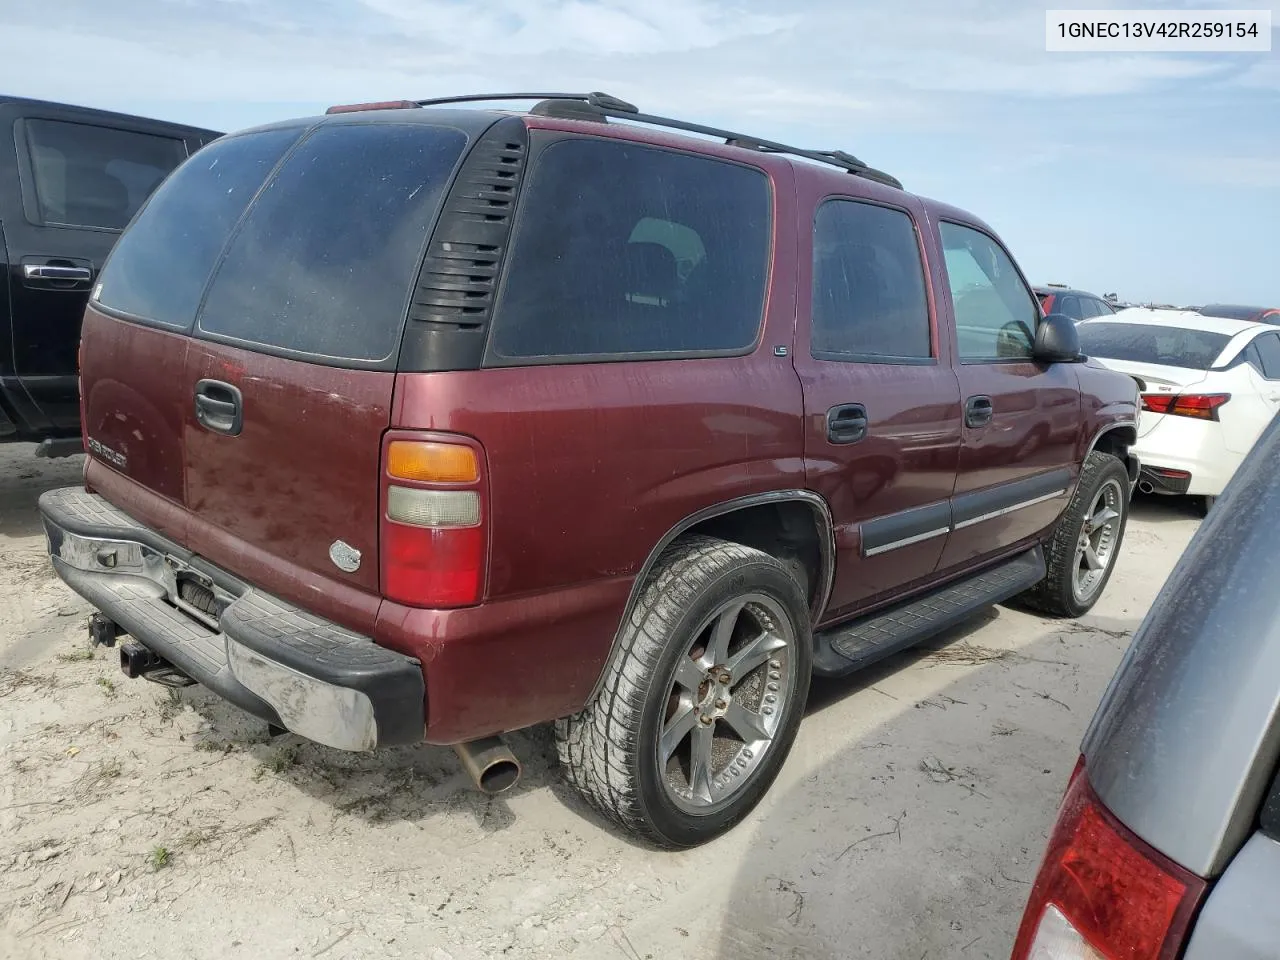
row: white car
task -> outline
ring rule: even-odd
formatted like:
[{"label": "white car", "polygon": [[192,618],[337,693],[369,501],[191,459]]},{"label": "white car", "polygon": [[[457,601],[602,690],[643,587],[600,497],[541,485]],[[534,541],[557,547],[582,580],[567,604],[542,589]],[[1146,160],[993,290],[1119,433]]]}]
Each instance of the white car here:
[{"label": "white car", "polygon": [[1083,353],[1108,367],[1135,377],[1142,395],[1137,444],[1131,450],[1142,462],[1138,488],[1146,493],[1185,494],[1200,497],[1207,511],[1280,407],[1280,330],[1275,325],[1209,317],[1181,310],[1130,308],[1108,317],[1085,321],[1078,325]]}]

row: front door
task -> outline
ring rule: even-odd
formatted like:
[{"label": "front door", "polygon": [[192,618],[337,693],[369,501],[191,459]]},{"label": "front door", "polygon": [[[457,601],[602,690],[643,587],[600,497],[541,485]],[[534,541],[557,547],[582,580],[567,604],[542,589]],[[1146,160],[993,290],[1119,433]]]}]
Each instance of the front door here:
[{"label": "front door", "polygon": [[805,410],[805,456],[808,485],[828,501],[835,526],[837,563],[825,621],[838,619],[910,589],[931,577],[946,543],[960,440],[959,389],[946,357],[950,338],[940,337],[927,289],[915,209],[832,197],[820,203],[814,224],[804,224],[800,235],[813,243],[801,260],[812,265],[812,284],[802,284],[800,315],[810,314],[811,322],[800,326],[794,363],[803,385]]},{"label": "front door", "polygon": [[953,529],[940,563],[940,573],[962,568],[1045,531],[1063,510],[1076,477],[1081,418],[1078,379],[1072,364],[1041,364],[1032,359],[1033,338],[1041,314],[1034,296],[1000,243],[976,227],[943,221],[938,226],[955,319],[956,365],[964,414],[963,437],[952,507]]},{"label": "front door", "polygon": [[39,408],[49,430],[74,433],[79,422],[77,355],[81,322],[91,288],[120,231],[159,182],[187,156],[187,142],[176,137],[94,124],[54,107],[41,107],[37,114],[29,114],[13,123],[21,183],[23,216],[5,220],[9,252],[14,364],[21,386]]}]

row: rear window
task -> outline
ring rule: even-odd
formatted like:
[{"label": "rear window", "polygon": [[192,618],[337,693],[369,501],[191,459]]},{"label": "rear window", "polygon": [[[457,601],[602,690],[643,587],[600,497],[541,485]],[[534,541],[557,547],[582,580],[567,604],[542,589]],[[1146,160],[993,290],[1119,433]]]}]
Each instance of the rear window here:
[{"label": "rear window", "polygon": [[510,260],[496,313],[488,363],[728,354],[746,351],[754,344],[762,317],[770,240],[770,197],[768,181],[762,171],[711,159],[616,141],[579,139],[554,142],[541,153],[521,203]]},{"label": "rear window", "polygon": [[1212,366],[1230,341],[1229,335],[1158,324],[1136,324],[1117,322],[1083,323],[1078,329],[1082,350],[1087,355],[1105,359],[1147,363],[1207,371]]},{"label": "rear window", "polygon": [[137,219],[117,243],[102,274],[96,300],[106,308],[166,326],[187,329],[193,322],[203,289],[235,223],[287,148],[298,138],[302,128],[262,132],[223,139],[205,147],[163,184]]},{"label": "rear window", "polygon": [[204,335],[308,357],[369,363],[387,360],[396,351],[405,320],[409,295],[422,259],[428,233],[467,139],[460,130],[427,124],[336,124],[319,128],[290,154],[235,233],[207,294],[197,325]]},{"label": "rear window", "polygon": [[44,223],[122,230],[160,182],[187,157],[186,143],[180,139],[75,122],[29,119],[25,126],[40,217]]}]

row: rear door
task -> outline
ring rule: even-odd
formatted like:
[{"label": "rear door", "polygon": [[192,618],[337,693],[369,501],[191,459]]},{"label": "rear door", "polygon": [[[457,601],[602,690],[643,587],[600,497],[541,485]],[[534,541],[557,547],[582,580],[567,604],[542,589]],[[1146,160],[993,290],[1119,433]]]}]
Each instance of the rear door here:
[{"label": "rear door", "polygon": [[[420,123],[348,123],[323,125],[297,144],[237,230],[207,291],[187,356],[183,386],[186,403],[184,438],[187,505],[192,517],[188,544],[197,552],[260,583],[284,567],[304,576],[340,576],[341,588],[364,593],[366,600],[347,596],[366,612],[367,622],[352,625],[370,630],[377,608],[378,485],[381,436],[389,424],[397,358],[411,290],[436,211],[468,139],[461,131]],[[340,540],[364,558],[355,570],[341,574],[330,558],[330,547]]]},{"label": "rear door", "polygon": [[1081,433],[1079,382],[1072,364],[1040,364],[1032,359],[1032,347],[1039,314],[1034,297],[1008,253],[994,237],[972,225],[942,221],[939,230],[956,330],[956,368],[963,411],[963,438],[952,507],[954,526],[939,567],[944,570],[959,568],[1002,551],[1043,531],[1061,513],[1077,472],[1076,455]]},{"label": "rear door", "polygon": [[[932,576],[946,543],[960,441],[959,389],[947,357],[950,339],[939,337],[918,226],[920,213],[907,198],[893,206],[853,198],[819,197],[813,222],[802,225],[801,314],[811,321],[799,325],[794,365],[803,385],[805,408],[805,461],[808,486],[827,499],[835,526],[837,562],[828,611],[834,618],[908,590]],[[807,211],[815,209],[812,201],[800,205]]]},{"label": "rear door", "polygon": [[38,429],[62,433],[75,432],[79,419],[76,364],[81,320],[92,284],[122,229],[163,178],[199,146],[200,141],[170,127],[139,121],[98,119],[80,110],[40,104],[27,107],[12,123],[21,187],[22,216],[5,219],[11,267],[12,338],[15,370],[22,387],[41,412]]},{"label": "rear door", "polygon": [[[354,121],[270,129],[224,138],[202,152],[165,183],[115,249],[86,328],[86,418],[97,486],[120,506],[143,513],[157,494],[184,506],[184,545],[225,568],[358,629],[371,629],[377,605],[378,460],[382,433],[389,423],[396,362],[410,290],[444,188],[468,140],[460,130],[424,124]],[[341,574],[329,558],[329,546],[341,539],[365,558],[355,571]]]},{"label": "rear door", "polygon": [[[1250,450],[1260,434],[1280,410],[1280,332],[1266,332],[1254,338],[1242,355],[1245,361],[1226,373],[1214,373],[1209,376],[1214,382],[1223,381],[1222,392],[1232,393],[1231,399],[1219,408],[1219,417],[1223,427],[1225,444],[1230,450],[1243,454]],[[1224,379],[1234,373],[1239,379],[1233,384]]]}]

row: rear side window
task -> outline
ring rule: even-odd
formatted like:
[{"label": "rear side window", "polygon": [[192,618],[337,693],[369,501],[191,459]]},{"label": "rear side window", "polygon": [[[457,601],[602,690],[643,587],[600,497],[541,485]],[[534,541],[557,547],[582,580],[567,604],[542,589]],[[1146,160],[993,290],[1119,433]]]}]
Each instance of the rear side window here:
[{"label": "rear side window", "polygon": [[1096,298],[1088,297],[1081,297],[1081,319],[1091,319],[1103,313],[1099,302]]},{"label": "rear side window", "polygon": [[267,131],[219,140],[199,151],[158,189],[141,214],[118,241],[104,269],[96,299],[104,307],[159,324],[185,329],[192,324],[204,287],[234,225],[279,159],[300,134],[300,128]]},{"label": "rear side window", "polygon": [[867,203],[837,200],[825,202],[816,215],[814,233],[814,264],[811,353],[816,357],[836,360],[907,361],[931,358],[931,335],[923,266],[914,224],[905,212]]},{"label": "rear side window", "polygon": [[1078,321],[1084,319],[1082,312],[1080,298],[1073,296],[1065,296],[1060,299],[1057,311],[1055,311],[1067,316],[1072,319]]},{"label": "rear side window", "polygon": [[1255,339],[1254,343],[1261,361],[1263,375],[1270,380],[1280,380],[1280,335],[1270,333],[1259,336]]},{"label": "rear side window", "polygon": [[1218,333],[1189,329],[1163,324],[1143,324],[1103,321],[1083,325],[1078,328],[1082,351],[1087,355],[1105,359],[1147,363],[1208,371],[1230,341],[1230,337]]},{"label": "rear side window", "polygon": [[43,223],[114,229],[122,229],[165,177],[186,158],[186,144],[180,139],[73,122],[33,119],[24,122],[39,213]]},{"label": "rear side window", "polygon": [[407,311],[408,297],[421,261],[428,233],[467,138],[460,130],[430,124],[337,124],[321,127],[291,153],[236,231],[207,294],[198,322],[200,332],[224,339],[309,357],[370,363],[387,360],[398,347]]},{"label": "rear side window", "polygon": [[[975,229],[942,221],[940,231],[956,320],[958,349],[962,361],[974,362],[1030,358],[1039,314],[1033,296],[1022,280],[1008,255],[993,239]],[[1061,312],[1061,304],[1054,302],[1054,312]]]},{"label": "rear side window", "polygon": [[489,349],[489,363],[724,354],[745,352],[755,343],[762,316],[770,245],[770,191],[766,176],[758,170],[715,160],[617,141],[576,139],[554,142],[543,151],[525,188]]}]

